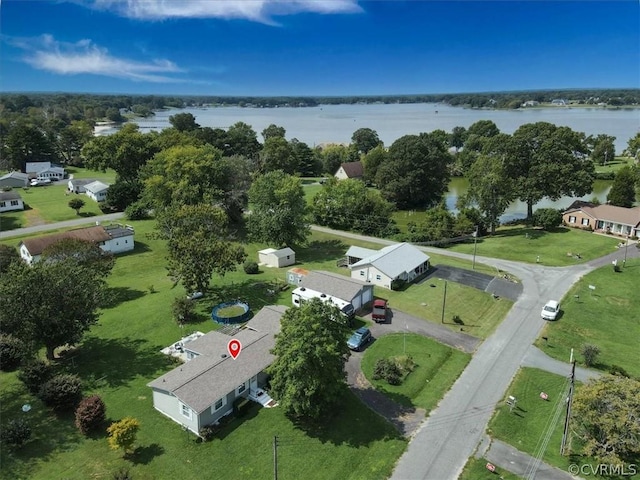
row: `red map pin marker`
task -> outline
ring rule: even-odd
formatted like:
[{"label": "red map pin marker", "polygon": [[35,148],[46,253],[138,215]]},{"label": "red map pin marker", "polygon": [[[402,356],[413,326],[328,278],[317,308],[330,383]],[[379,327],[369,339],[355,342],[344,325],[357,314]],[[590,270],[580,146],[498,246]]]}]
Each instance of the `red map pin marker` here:
[{"label": "red map pin marker", "polygon": [[235,360],[241,352],[242,346],[240,341],[236,339],[233,339],[228,342],[227,348],[229,353],[232,357]]}]

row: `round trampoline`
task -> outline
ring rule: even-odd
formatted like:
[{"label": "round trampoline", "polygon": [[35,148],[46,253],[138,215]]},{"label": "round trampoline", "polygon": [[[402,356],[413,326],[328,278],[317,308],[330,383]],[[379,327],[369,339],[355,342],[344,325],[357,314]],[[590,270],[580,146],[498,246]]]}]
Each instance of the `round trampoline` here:
[{"label": "round trampoline", "polygon": [[213,307],[211,314],[212,320],[220,324],[231,324],[242,323],[248,320],[250,316],[250,308],[248,304],[239,300],[221,303]]}]

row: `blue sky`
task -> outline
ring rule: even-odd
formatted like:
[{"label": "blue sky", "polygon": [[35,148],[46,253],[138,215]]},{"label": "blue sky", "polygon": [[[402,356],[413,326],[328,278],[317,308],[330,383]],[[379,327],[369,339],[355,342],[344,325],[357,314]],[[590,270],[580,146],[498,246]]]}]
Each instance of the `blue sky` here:
[{"label": "blue sky", "polygon": [[567,88],[640,88],[640,3],[636,1],[462,1],[256,0],[2,0],[0,6],[0,91],[47,91],[152,94],[244,95],[360,95],[475,92]]}]

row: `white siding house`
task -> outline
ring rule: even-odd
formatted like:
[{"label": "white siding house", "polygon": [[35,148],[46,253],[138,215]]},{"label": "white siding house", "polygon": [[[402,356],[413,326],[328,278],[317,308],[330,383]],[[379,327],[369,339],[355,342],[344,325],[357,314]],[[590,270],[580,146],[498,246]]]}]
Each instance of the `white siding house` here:
[{"label": "white siding house", "polygon": [[258,252],[259,259],[258,263],[273,267],[286,267],[295,264],[295,251],[287,247],[279,250],[271,248],[265,249]]},{"label": "white siding house", "polygon": [[364,176],[363,164],[361,161],[342,163],[334,175],[338,180],[351,179],[360,179]]},{"label": "white siding house", "polygon": [[[220,418],[232,412],[234,400],[239,397],[256,396],[259,388],[265,384],[267,378],[264,370],[275,360],[271,350],[275,344],[275,336],[280,330],[280,320],[287,307],[273,305],[262,308],[244,327],[231,336],[215,330],[184,345],[188,359],[185,363],[157,378],[147,385],[153,390],[153,402],[154,408],[180,425],[198,435],[203,427],[218,422]],[[228,355],[227,345],[232,338],[238,340],[242,345],[241,353],[234,359]]]},{"label": "white siding house", "polygon": [[20,195],[15,192],[12,191],[8,192],[0,192],[0,212],[3,212],[17,210],[24,210],[24,206],[23,201]]},{"label": "white siding house", "polygon": [[69,179],[67,185],[68,191],[75,193],[86,193],[85,186],[88,184],[92,183],[96,181],[95,179]]},{"label": "white siding house", "polygon": [[63,179],[65,175],[65,168],[48,161],[42,162],[27,162],[25,166],[25,173],[31,177],[35,177],[39,179],[47,179],[56,180]]},{"label": "white siding house", "polygon": [[325,271],[311,271],[301,278],[299,285],[304,288],[323,293],[351,304],[356,311],[362,308],[373,300],[373,285],[356,278],[350,278],[344,275]]},{"label": "white siding house", "polygon": [[29,176],[25,173],[14,171],[12,171],[0,177],[0,188],[8,187],[17,188],[21,188],[29,185]]},{"label": "white siding house", "polygon": [[102,202],[106,200],[107,193],[110,186],[100,181],[94,181],[84,185],[85,194],[97,202]]},{"label": "white siding house", "polygon": [[[355,247],[350,248],[346,253],[352,278],[372,283],[385,288],[393,289],[395,281],[411,282],[428,271],[430,257],[409,243],[401,243],[385,247],[377,252]],[[358,256],[363,254],[368,256],[362,258]],[[366,254],[373,252],[370,256]]]},{"label": "white siding house", "polygon": [[28,239],[20,242],[19,248],[20,254],[24,261],[30,264],[39,261],[42,253],[46,248],[63,239],[72,238],[93,242],[99,245],[103,251],[115,254],[133,250],[135,246],[134,241],[134,230],[132,226],[116,224],[103,226],[98,225],[40,237]]}]

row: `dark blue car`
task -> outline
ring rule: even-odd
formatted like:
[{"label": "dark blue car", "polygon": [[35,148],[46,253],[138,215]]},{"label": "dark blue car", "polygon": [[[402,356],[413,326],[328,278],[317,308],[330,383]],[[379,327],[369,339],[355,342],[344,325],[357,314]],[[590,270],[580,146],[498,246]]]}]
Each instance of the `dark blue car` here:
[{"label": "dark blue car", "polygon": [[348,340],[347,343],[348,347],[352,350],[359,351],[370,341],[372,340],[372,336],[369,328],[365,327],[361,327],[355,331]]}]

